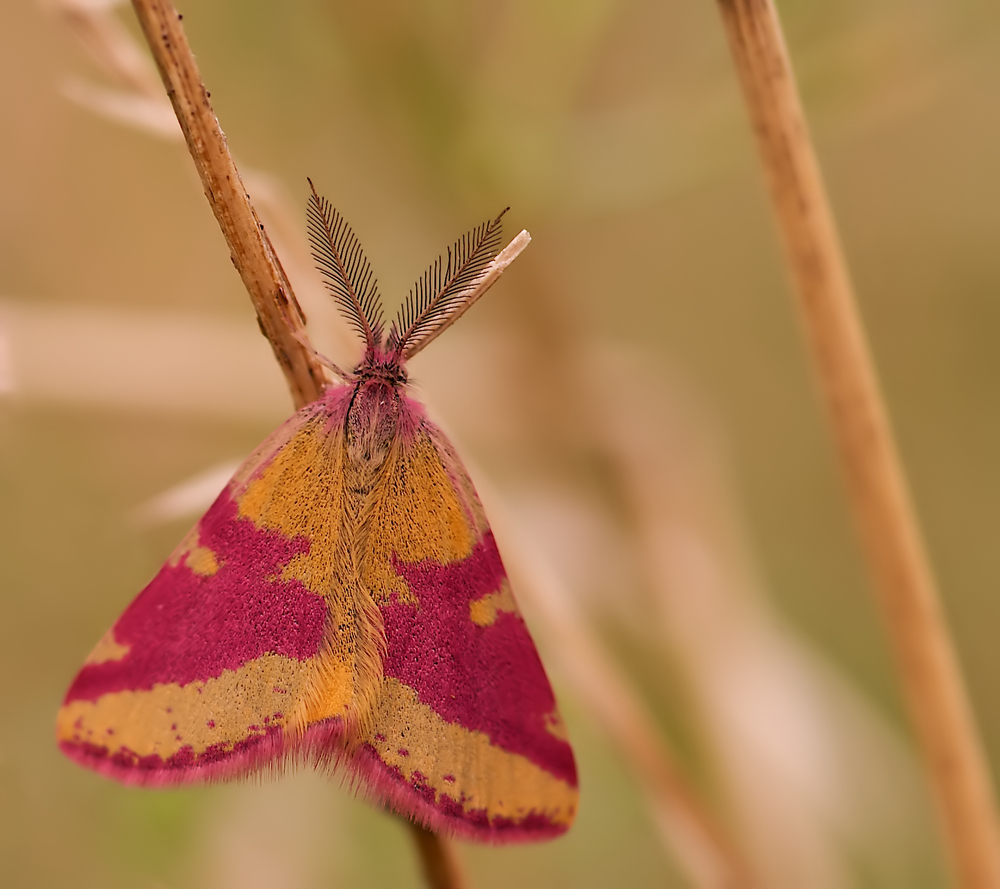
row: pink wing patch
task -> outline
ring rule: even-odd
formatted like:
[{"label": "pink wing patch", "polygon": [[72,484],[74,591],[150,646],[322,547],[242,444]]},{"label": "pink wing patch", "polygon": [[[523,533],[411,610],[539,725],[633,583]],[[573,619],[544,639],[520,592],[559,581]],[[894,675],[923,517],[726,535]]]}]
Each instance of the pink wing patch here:
[{"label": "pink wing patch", "polygon": [[304,660],[316,654],[323,635],[326,615],[325,601],[295,580],[279,580],[282,567],[298,554],[309,552],[309,541],[302,537],[290,540],[276,532],[258,529],[251,521],[237,517],[237,508],[227,489],[217,500],[198,524],[199,546],[212,552],[219,567],[208,577],[197,573],[186,564],[166,564],[119,618],[112,630],[116,644],[129,649],[121,658],[83,666],[67,693],[65,701],[92,700],[110,692],[152,690],[156,684],[175,683],[182,686],[220,676],[224,670],[236,670],[266,653]]},{"label": "pink wing patch", "polygon": [[395,602],[382,608],[388,646],[385,673],[417,691],[420,701],[432,707],[445,721],[487,734],[493,743],[509,752],[521,755],[575,787],[577,778],[571,745],[551,733],[548,723],[557,704],[536,648],[518,611],[500,611],[491,625],[477,626],[470,618],[470,604],[499,591],[506,576],[492,532],[487,533],[467,559],[449,566],[428,561],[417,565],[395,564],[397,572],[406,579],[419,601],[419,607]]},{"label": "pink wing patch", "polygon": [[[320,649],[328,616],[325,600],[294,579],[282,579],[282,567],[311,546],[305,537],[290,539],[237,516],[237,506],[227,488],[197,525],[197,550],[168,562],[123,614],[71,684],[60,713],[58,733],[62,750],[74,760],[129,783],[168,784],[223,777],[248,771],[286,752],[281,725],[312,671],[308,662]],[[329,724],[320,734],[335,735],[337,726]]]},{"label": "pink wing patch", "polygon": [[[382,606],[388,648],[384,668],[388,690],[386,715],[355,761],[375,792],[399,810],[439,831],[497,843],[545,839],[563,833],[574,820],[578,792],[575,762],[559,716],[553,692],[527,628],[507,588],[506,577],[492,533],[487,531],[467,559],[444,566],[429,559],[413,565],[394,560],[395,571],[406,580],[416,602],[393,600]],[[473,619],[478,605],[486,603],[479,621]],[[499,608],[487,602],[502,597]]]}]

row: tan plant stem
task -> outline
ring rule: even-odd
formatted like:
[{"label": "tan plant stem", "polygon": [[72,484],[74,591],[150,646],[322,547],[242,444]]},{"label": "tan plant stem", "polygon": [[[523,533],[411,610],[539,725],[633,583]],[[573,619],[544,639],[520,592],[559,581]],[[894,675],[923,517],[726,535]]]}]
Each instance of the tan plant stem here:
[{"label": "tan plant stem", "polygon": [[328,381],[323,367],[295,337],[291,326],[301,326],[305,321],[281,265],[251,203],[211,105],[176,9],[169,0],[133,0],[133,6],[172,104],[211,207],[230,249],[231,257],[255,307],[262,332],[268,339],[298,407],[320,397]]},{"label": "tan plant stem", "polygon": [[920,536],[819,169],[805,121],[776,12],[770,0],[718,0],[768,182],[771,199],[848,484],[849,493],[879,597],[959,884],[966,889],[1000,888],[1000,836],[988,769]]},{"label": "tan plant stem", "polygon": [[414,823],[408,823],[409,827],[420,858],[426,884],[431,889],[464,889],[466,884],[452,843],[446,841],[438,835]]},{"label": "tan plant stem", "polygon": [[[231,258],[255,306],[262,334],[268,339],[288,384],[297,408],[320,397],[329,379],[314,353],[304,345],[304,318],[288,280],[249,199],[223,133],[209,102],[209,93],[203,83],[181,23],[181,17],[169,0],[133,0],[133,6],[163,81],[210,204],[230,249]],[[410,825],[430,889],[462,889],[463,883],[453,849],[444,839],[420,827]]]}]

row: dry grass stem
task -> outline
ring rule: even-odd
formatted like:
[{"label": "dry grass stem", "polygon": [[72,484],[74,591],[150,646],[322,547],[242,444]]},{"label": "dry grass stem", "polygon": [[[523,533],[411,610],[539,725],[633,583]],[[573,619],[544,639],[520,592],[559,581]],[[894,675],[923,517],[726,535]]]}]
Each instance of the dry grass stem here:
[{"label": "dry grass stem", "polygon": [[848,483],[849,492],[886,620],[960,886],[975,889],[1000,886],[1000,842],[989,772],[921,539],[856,306],[849,277],[802,110],[775,8],[766,0],[720,0],[720,8],[760,151],[778,224]]},{"label": "dry grass stem", "polygon": [[[117,84],[118,89],[110,89],[77,77],[69,78],[62,86],[62,93],[79,105],[104,117],[157,138],[183,143],[184,137],[151,59],[115,15],[115,7],[121,5],[121,0],[105,3],[94,3],[89,0],[57,0],[52,7],[85,50]],[[324,351],[339,363],[350,364],[357,351],[356,338],[331,301],[312,260],[301,222],[301,215],[279,181],[269,173],[240,164],[241,175],[254,207],[265,225],[275,254],[282,257],[282,265],[293,284],[297,298],[323,333]]]},{"label": "dry grass stem", "polygon": [[209,94],[203,83],[176,10],[168,0],[133,0],[134,8],[159,70],[210,204],[229,246],[232,260],[246,287],[256,310],[262,331],[270,343],[292,393],[296,407],[319,398],[328,382],[324,369],[293,335],[290,324],[304,325],[304,318],[292,292],[292,288],[250,201],[209,100]]}]

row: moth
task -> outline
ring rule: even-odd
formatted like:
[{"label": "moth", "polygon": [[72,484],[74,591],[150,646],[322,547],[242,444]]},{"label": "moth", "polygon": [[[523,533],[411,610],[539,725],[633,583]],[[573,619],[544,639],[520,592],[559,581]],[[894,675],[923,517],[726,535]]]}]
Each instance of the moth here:
[{"label": "moth", "polygon": [[234,778],[304,762],[335,771],[366,796],[434,830],[491,843],[543,839],[564,833],[575,818],[578,796],[575,760],[548,679],[511,591],[497,546],[475,489],[452,445],[408,391],[406,362],[461,314],[488,287],[496,267],[502,216],[467,233],[418,280],[387,331],[375,279],[350,226],[313,187],[307,213],[314,258],[335,301],[364,343],[364,356],[352,372],[325,362],[340,381],[285,422],[249,456],[214,503],[91,653],[67,692],[57,720],[57,742],[70,759],[126,784],[170,786]]}]

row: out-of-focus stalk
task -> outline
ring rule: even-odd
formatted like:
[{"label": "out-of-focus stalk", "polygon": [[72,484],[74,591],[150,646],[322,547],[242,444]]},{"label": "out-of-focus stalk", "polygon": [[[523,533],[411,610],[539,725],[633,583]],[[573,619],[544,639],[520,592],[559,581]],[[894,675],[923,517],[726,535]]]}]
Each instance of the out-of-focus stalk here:
[{"label": "out-of-focus stalk", "polygon": [[302,328],[305,321],[283,269],[254,210],[212,107],[181,23],[181,17],[169,0],[133,0],[133,7],[162,78],[207,197],[231,252],[232,260],[254,304],[261,327],[286,378],[297,407],[319,398],[328,380],[324,369],[296,337],[292,327]]},{"label": "out-of-focus stalk", "polygon": [[445,842],[440,836],[414,823],[410,823],[409,827],[419,856],[426,884],[431,889],[465,889],[466,884],[452,843]]},{"label": "out-of-focus stalk", "polygon": [[853,507],[878,592],[959,884],[966,889],[1000,888],[1000,838],[989,772],[920,534],[875,373],[776,12],[771,0],[718,0],[759,149],[790,272],[830,416]]}]

